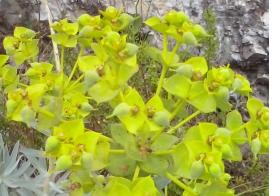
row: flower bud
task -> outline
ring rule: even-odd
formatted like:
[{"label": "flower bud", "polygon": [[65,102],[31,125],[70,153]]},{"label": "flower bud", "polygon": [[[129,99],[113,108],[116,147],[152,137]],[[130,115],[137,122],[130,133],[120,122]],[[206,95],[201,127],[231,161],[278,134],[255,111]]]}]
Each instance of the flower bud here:
[{"label": "flower bud", "polygon": [[153,121],[159,125],[164,127],[168,127],[170,123],[169,114],[167,111],[158,111],[160,112],[156,112],[153,117]]},{"label": "flower bud", "polygon": [[220,165],[216,163],[212,163],[209,168],[209,171],[212,176],[216,178],[218,178],[222,175],[222,171],[220,166],[218,166]]},{"label": "flower bud", "polygon": [[84,82],[86,90],[87,89],[93,86],[100,78],[100,77],[96,70],[92,70],[85,72],[85,77]]},{"label": "flower bud", "polygon": [[62,155],[62,156],[58,158],[56,162],[56,166],[55,168],[57,171],[69,169],[72,165],[72,161],[71,156],[67,155]]},{"label": "flower bud", "polygon": [[204,28],[201,26],[197,24],[193,26],[193,33],[195,36],[202,37],[208,36],[208,35]]},{"label": "flower bud", "polygon": [[251,141],[251,151],[252,151],[254,155],[256,155],[260,152],[261,148],[261,142],[259,138],[258,137],[254,139]]},{"label": "flower bud", "polygon": [[197,39],[196,38],[193,33],[189,31],[190,32],[187,32],[183,33],[183,40],[185,44],[190,45],[197,45],[198,43]]},{"label": "flower bud", "polygon": [[105,181],[105,177],[102,175],[97,175],[96,178],[97,182],[100,183],[104,183]]},{"label": "flower bud", "polygon": [[59,148],[60,143],[59,139],[55,136],[50,136],[46,141],[45,148],[46,152],[52,152]]},{"label": "flower bud", "polygon": [[199,161],[194,161],[192,164],[190,172],[190,178],[192,179],[196,179],[198,178],[203,174],[204,170],[204,166],[201,160],[197,160]]},{"label": "flower bud", "polygon": [[128,57],[130,57],[136,54],[138,50],[138,46],[134,45],[136,44],[127,43],[125,49],[123,50],[124,54]]},{"label": "flower bud", "polygon": [[228,144],[224,144],[223,146],[222,144],[221,151],[223,153],[223,157],[226,158],[232,157],[233,153],[231,148]]},{"label": "flower bud", "polygon": [[225,182],[229,182],[229,181],[231,178],[230,174],[226,173],[225,173],[222,178]]}]

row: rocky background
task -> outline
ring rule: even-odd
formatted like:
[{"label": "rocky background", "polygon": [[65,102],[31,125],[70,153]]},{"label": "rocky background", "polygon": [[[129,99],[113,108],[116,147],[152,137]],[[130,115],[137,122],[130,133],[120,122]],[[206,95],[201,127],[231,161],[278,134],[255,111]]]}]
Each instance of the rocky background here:
[{"label": "rocky background", "polygon": [[[247,75],[252,84],[256,95],[260,98],[268,105],[269,80],[268,76],[269,70],[269,26],[268,22],[269,0],[172,0],[80,0],[47,0],[54,19],[58,19],[66,17],[70,19],[74,19],[82,13],[87,12],[92,14],[96,14],[98,9],[103,9],[110,4],[117,7],[123,7],[126,12],[133,14],[140,14],[145,19],[152,15],[162,15],[167,11],[171,9],[185,11],[193,21],[204,24],[203,15],[203,11],[209,7],[215,12],[217,23],[217,37],[219,41],[217,56],[215,62],[220,65],[229,63],[238,71],[242,72]],[[5,35],[11,33],[14,25],[23,25],[31,27],[35,30],[47,31],[47,13],[43,3],[38,0],[0,0],[0,42]],[[0,43],[0,54],[3,50]],[[154,35],[155,43],[158,37]]]}]

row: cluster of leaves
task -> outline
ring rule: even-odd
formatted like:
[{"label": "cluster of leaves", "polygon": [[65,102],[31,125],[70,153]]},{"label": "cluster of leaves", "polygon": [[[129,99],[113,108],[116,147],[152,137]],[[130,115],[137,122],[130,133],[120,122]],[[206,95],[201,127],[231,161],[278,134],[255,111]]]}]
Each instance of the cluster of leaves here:
[{"label": "cluster of leaves", "polygon": [[[71,195],[115,195],[116,191],[120,195],[161,195],[168,183],[163,185],[157,181],[158,177],[164,178],[164,182],[172,181],[184,191],[183,195],[234,195],[234,191],[226,187],[231,176],[224,171],[224,160],[239,161],[243,158],[239,146],[248,141],[256,158],[258,153],[266,153],[268,149],[268,109],[257,99],[251,96],[252,91],[247,78],[233,72],[228,65],[209,69],[205,58],[201,56],[192,57],[182,62],[177,54],[178,49],[184,45],[197,46],[203,38],[209,36],[202,26],[195,24],[182,12],[170,11],[162,18],[152,17],[144,23],[163,35],[163,50],[153,47],[147,48],[152,58],[163,66],[156,91],[148,100],[144,100],[137,90],[128,85],[128,81],[138,70],[137,55],[138,45],[127,42],[127,35],[121,33],[135,18],[109,6],[105,11],[100,11],[100,16],[81,15],[76,22],[71,22],[66,19],[51,24],[56,33],[50,36],[61,48],[61,61],[56,70],[52,64],[45,62],[34,62],[37,49],[27,48],[19,48],[23,59],[30,64],[25,73],[18,73],[19,63],[16,53],[10,53],[8,41],[14,39],[26,44],[36,42],[34,31],[21,27],[16,27],[14,37],[6,37],[3,43],[8,55],[0,55],[0,70],[1,86],[7,95],[6,110],[7,118],[25,123],[34,128],[49,135],[45,148],[45,154],[50,160],[55,160],[54,166],[49,169],[49,173],[66,170],[70,172],[67,189]],[[112,114],[106,117],[116,121],[110,125],[110,136],[103,135],[108,130],[88,130],[84,124],[85,119],[94,109],[92,104],[93,100],[96,104],[107,103],[112,109]],[[186,130],[182,139],[177,136],[176,131],[198,115],[217,111],[218,109],[227,113],[226,126],[220,127],[213,123],[202,121]],[[251,119],[245,124],[240,114],[229,102],[229,95],[235,93],[248,97],[247,106]],[[79,48],[80,52],[70,74],[66,74],[64,67],[64,48]],[[193,109],[192,115],[185,112],[183,117],[179,113],[187,105]],[[172,39],[176,41],[174,48],[170,51],[168,45]],[[8,60],[16,65],[7,65]],[[14,51],[19,52],[16,46]]]}]

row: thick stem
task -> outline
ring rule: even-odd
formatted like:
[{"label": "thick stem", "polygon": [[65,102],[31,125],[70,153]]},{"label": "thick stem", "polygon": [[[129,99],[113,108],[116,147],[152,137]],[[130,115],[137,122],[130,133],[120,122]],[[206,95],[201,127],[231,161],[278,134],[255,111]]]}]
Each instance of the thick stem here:
[{"label": "thick stem", "polygon": [[173,133],[179,128],[189,121],[193,118],[197,116],[199,113],[200,115],[200,111],[197,111],[195,112],[184,119],[176,125],[168,130],[167,133],[171,134]]},{"label": "thick stem", "polygon": [[134,181],[138,178],[140,171],[140,167],[137,165],[135,169],[135,170],[132,181]]},{"label": "thick stem", "polygon": [[125,154],[125,150],[121,149],[110,149],[110,153],[115,154]]},{"label": "thick stem", "polygon": [[165,76],[168,70],[168,66],[164,64],[162,70],[160,78],[158,84],[156,92],[156,95],[159,95],[162,87]]},{"label": "thick stem", "polygon": [[61,46],[61,57],[60,61],[61,60],[60,62],[61,70],[59,71],[63,72],[64,70],[64,56],[65,50],[64,46]]},{"label": "thick stem", "polygon": [[184,190],[189,190],[189,187],[179,180],[174,176],[171,174],[167,172],[166,175],[166,177],[176,184],[178,186]]},{"label": "thick stem", "polygon": [[67,81],[66,86],[68,86],[75,73],[78,66],[78,61],[80,56],[83,54],[84,50],[82,47],[81,49],[78,56],[76,61],[74,65]]},{"label": "thick stem", "polygon": [[[162,85],[163,87],[163,82],[166,74],[168,70],[169,65],[171,64],[176,53],[180,46],[180,44],[178,41],[173,49],[170,57],[168,63],[163,63],[161,75],[159,80],[156,92],[156,95],[159,95],[161,91]],[[163,45],[164,45],[163,48],[163,57],[165,57],[166,59],[167,53],[167,49],[168,49],[167,47],[168,43],[167,36],[164,36]]]},{"label": "thick stem", "polygon": [[66,92],[68,92],[74,89],[79,82],[84,78],[84,74],[82,74],[77,80],[74,81],[76,82],[74,82],[67,88]]}]

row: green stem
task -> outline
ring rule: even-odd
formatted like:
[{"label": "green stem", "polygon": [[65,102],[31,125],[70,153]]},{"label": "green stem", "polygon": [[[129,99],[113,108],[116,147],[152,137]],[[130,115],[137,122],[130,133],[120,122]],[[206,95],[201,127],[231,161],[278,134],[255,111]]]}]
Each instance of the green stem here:
[{"label": "green stem", "polygon": [[171,56],[169,60],[168,64],[169,66],[172,62],[175,55],[181,44],[182,43],[177,42],[172,51]]},{"label": "green stem", "polygon": [[110,153],[115,154],[125,154],[125,150],[121,149],[110,149]]},{"label": "green stem", "polygon": [[239,131],[245,128],[247,128],[245,127],[249,124],[247,123],[249,122],[245,123],[233,131]]},{"label": "green stem", "polygon": [[166,175],[166,177],[176,184],[178,186],[184,190],[189,190],[189,187],[179,180],[174,176],[171,174],[167,172]]},{"label": "green stem", "polygon": [[[168,63],[163,63],[162,70],[158,84],[156,92],[156,95],[159,95],[162,87],[163,86],[163,82],[166,74],[168,70],[169,65],[171,64],[176,53],[180,46],[180,44],[178,41],[173,49]],[[168,44],[167,36],[164,36],[164,41],[163,39],[164,44],[163,51],[163,57],[166,57],[167,55],[167,42]]]},{"label": "green stem", "polygon": [[64,66],[64,54],[65,50],[64,46],[61,46],[61,60],[60,58],[61,62],[60,61],[61,70],[60,70],[63,74]]},{"label": "green stem", "polygon": [[171,118],[170,116],[171,119],[169,120],[171,120],[177,115],[180,110],[184,105],[185,104],[185,100],[183,99],[181,99],[175,107],[174,111],[171,113]]},{"label": "green stem", "polygon": [[75,79],[75,83],[74,81],[67,89],[67,92],[71,91],[74,87],[75,88],[78,83],[83,79],[84,75],[83,73],[76,81]]},{"label": "green stem", "polygon": [[168,184],[164,189],[164,195],[167,196],[168,196]]},{"label": "green stem", "polygon": [[78,61],[80,56],[83,54],[84,50],[83,47],[80,51],[76,61],[73,67],[67,82],[66,85],[67,87],[73,77],[76,70],[78,66]]},{"label": "green stem", "polygon": [[123,92],[121,91],[119,95],[120,95],[120,98],[123,103],[125,100]]},{"label": "green stem", "polygon": [[54,118],[55,117],[53,113],[47,111],[39,108],[38,111],[38,112],[43,114],[51,118]]},{"label": "green stem", "polygon": [[176,125],[168,130],[167,133],[171,134],[173,133],[179,128],[189,121],[193,118],[200,114],[200,111],[197,111],[187,117]]},{"label": "green stem", "polygon": [[135,169],[135,170],[132,181],[134,181],[138,178],[140,170],[140,167],[137,165]]},{"label": "green stem", "polygon": [[161,73],[157,88],[156,93],[156,95],[159,95],[162,87],[163,86],[163,82],[166,74],[168,70],[168,66],[165,64],[163,64],[162,72]]}]

